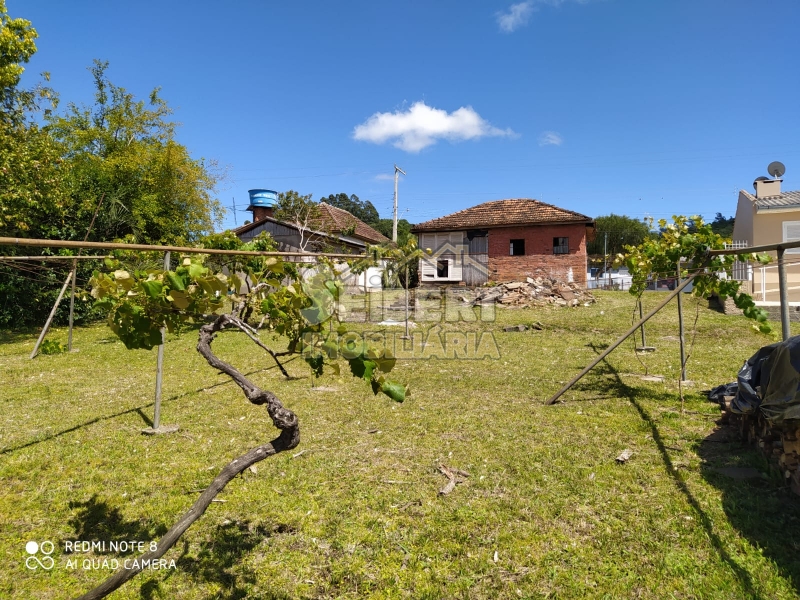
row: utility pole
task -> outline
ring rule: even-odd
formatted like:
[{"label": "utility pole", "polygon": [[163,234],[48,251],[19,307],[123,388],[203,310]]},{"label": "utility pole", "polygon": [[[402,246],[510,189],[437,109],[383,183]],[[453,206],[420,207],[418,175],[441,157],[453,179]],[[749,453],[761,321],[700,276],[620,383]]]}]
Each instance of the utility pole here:
[{"label": "utility pole", "polygon": [[394,167],[394,205],[393,220],[392,241],[397,243],[397,236],[398,214],[398,173],[402,173],[403,175],[407,174],[395,164]]}]

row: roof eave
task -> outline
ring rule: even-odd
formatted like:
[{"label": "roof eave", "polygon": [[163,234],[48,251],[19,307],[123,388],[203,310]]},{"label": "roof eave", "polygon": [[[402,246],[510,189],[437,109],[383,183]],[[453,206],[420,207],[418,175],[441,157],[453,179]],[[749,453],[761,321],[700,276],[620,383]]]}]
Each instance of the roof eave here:
[{"label": "roof eave", "polygon": [[517,227],[527,227],[557,225],[564,225],[583,224],[591,226],[595,225],[594,219],[583,219],[552,221],[525,222],[517,223],[493,224],[480,224],[465,226],[436,226],[429,228],[424,228],[412,227],[411,233],[428,233],[452,231],[467,231],[477,229],[495,229]]}]

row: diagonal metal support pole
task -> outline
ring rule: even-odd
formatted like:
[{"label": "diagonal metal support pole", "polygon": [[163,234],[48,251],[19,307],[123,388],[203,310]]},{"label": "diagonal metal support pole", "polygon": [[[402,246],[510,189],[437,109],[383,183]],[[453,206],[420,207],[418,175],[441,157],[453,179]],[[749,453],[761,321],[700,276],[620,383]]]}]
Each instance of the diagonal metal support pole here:
[{"label": "diagonal metal support pole", "polygon": [[682,291],[703,269],[704,265],[686,279],[681,281],[674,291],[669,294],[659,305],[646,315],[637,323],[612,344],[600,355],[546,402],[546,405],[552,405],[567,391],[631,335],[635,333],[640,327],[657,313]]}]

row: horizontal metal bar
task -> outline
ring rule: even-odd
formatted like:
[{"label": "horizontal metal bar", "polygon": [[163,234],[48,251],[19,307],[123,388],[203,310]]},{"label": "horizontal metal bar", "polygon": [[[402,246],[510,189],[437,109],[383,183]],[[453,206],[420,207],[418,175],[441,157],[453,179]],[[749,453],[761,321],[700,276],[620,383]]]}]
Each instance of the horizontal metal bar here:
[{"label": "horizontal metal bar", "polygon": [[137,244],[129,244],[106,242],[83,242],[59,240],[47,240],[27,238],[18,238],[0,237],[0,245],[13,246],[84,249],[127,250],[188,253],[201,254],[225,255],[260,256],[295,256],[341,258],[364,258],[368,256],[361,254],[309,253],[299,252],[267,252],[213,249],[196,248],[176,246],[164,246]]},{"label": "horizontal metal bar", "polygon": [[711,250],[708,252],[709,256],[713,256],[733,254],[744,254],[764,252],[793,249],[796,248],[800,248],[800,240],[796,241],[778,243],[744,248]]},{"label": "horizontal metal bar", "polygon": [[0,255],[0,261],[39,261],[62,260],[90,260],[92,259],[97,260],[111,257],[107,255],[96,255],[88,256],[84,255],[78,256],[63,256],[59,255],[55,256],[44,255],[40,256],[8,256]]}]

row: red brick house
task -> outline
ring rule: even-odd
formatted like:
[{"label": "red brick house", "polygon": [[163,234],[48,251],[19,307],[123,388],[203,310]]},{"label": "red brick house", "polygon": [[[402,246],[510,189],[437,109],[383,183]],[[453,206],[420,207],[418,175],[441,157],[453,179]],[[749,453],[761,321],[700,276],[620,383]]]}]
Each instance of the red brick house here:
[{"label": "red brick house", "polygon": [[587,235],[594,235],[594,220],[588,216],[531,199],[510,199],[489,202],[416,225],[411,230],[419,239],[419,248],[430,248],[433,252],[430,258],[422,259],[420,267],[420,284],[441,283],[460,283],[468,285],[480,285],[489,281],[507,281],[539,276],[552,277],[585,285],[587,269],[586,241]]}]

